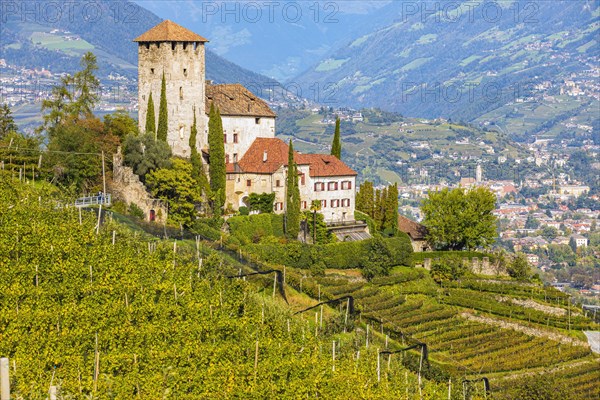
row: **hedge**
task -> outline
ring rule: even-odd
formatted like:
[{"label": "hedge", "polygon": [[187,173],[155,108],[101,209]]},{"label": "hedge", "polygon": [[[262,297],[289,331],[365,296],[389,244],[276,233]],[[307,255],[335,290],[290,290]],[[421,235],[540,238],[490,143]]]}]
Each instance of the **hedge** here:
[{"label": "hedge", "polygon": [[[291,242],[287,244],[251,244],[245,249],[267,262],[303,269],[321,269],[325,267],[337,269],[348,269],[361,268],[370,250],[370,246],[373,239],[363,241],[347,242],[340,242],[323,245],[309,245],[298,242]],[[392,252],[392,266],[401,265],[414,266],[412,248],[408,236],[395,237],[383,239]]]},{"label": "hedge", "polygon": [[283,215],[272,214],[262,214],[243,216],[237,216],[229,218],[227,221],[231,235],[240,241],[243,246],[250,243],[256,243],[264,237],[269,236],[283,237]]}]

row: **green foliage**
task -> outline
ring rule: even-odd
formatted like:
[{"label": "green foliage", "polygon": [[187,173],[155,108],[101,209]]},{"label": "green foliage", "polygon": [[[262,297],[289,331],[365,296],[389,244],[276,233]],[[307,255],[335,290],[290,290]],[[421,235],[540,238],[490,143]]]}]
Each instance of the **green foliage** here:
[{"label": "green foliage", "polygon": [[100,80],[94,75],[98,71],[97,58],[92,52],[86,52],[83,56],[80,62],[81,70],[75,73],[73,81],[77,95],[76,100],[72,103],[73,108],[72,112],[74,116],[88,118],[93,117],[93,109],[100,99],[99,91],[100,87]]},{"label": "green foliage", "polygon": [[157,141],[167,142],[168,130],[168,107],[166,95],[166,80],[164,70],[163,72],[161,84],[161,91],[159,107],[159,111],[158,126],[156,136]]},{"label": "green foliage", "polygon": [[145,134],[152,134],[156,139],[156,119],[154,107],[154,102],[152,96],[152,92],[150,92],[148,100],[145,127]]},{"label": "green foliage", "polygon": [[527,257],[524,253],[517,253],[511,262],[508,266],[507,271],[510,276],[516,279],[521,280],[528,280],[531,276],[531,270],[528,262]]},{"label": "green foliage", "polygon": [[125,164],[133,169],[134,173],[138,175],[143,182],[147,174],[158,169],[170,168],[171,164],[171,151],[170,147],[167,143],[155,140],[154,134],[149,133],[136,136],[128,135],[125,139],[123,149]]},{"label": "green foliage", "polygon": [[53,87],[51,99],[42,100],[41,112],[50,111],[44,115],[44,122],[42,126],[38,128],[38,131],[47,131],[51,139],[56,128],[64,123],[74,122],[82,118],[90,120],[93,116],[93,110],[99,99],[99,95],[100,83],[95,74],[98,69],[96,56],[92,52],[87,52],[81,57],[80,64],[82,69],[74,74],[73,76],[68,74],[60,78],[60,84]]},{"label": "green foliage", "polygon": [[7,136],[9,133],[18,131],[18,128],[14,121],[11,111],[8,104],[3,104],[0,108],[0,140]]},{"label": "green foliage", "polygon": [[245,206],[240,206],[242,207],[239,207],[238,211],[240,215],[245,216],[249,215],[250,210],[249,209],[249,208]]},{"label": "green foliage", "polygon": [[104,134],[104,128],[101,121],[94,119],[63,123],[55,128],[48,144],[49,153],[43,158],[43,162],[47,168],[51,170],[51,176],[55,183],[68,187],[73,187],[76,191],[91,192],[98,188],[102,178],[102,163],[101,152],[106,148],[106,153],[111,154],[116,149],[116,142],[114,137]]},{"label": "green foliage", "polygon": [[[323,214],[317,212],[305,211],[302,216],[303,220],[306,222],[307,230],[307,236],[314,240],[316,236],[316,241],[313,243],[320,244],[326,244],[331,243],[334,239],[334,235],[327,229],[327,225]],[[316,235],[314,229],[316,221]]]},{"label": "green foliage", "polygon": [[[396,237],[350,242],[338,242],[321,245],[311,245],[300,243],[276,244],[264,243],[247,246],[247,250],[269,263],[304,269],[314,268],[313,264],[324,264],[327,268],[344,269],[362,268],[366,265],[378,274],[388,272],[388,268],[399,265],[413,266],[412,253],[412,247],[407,237]],[[373,254],[382,249],[382,255]],[[376,261],[371,264],[369,258],[373,258]],[[250,242],[245,240],[242,244]],[[371,243],[377,240],[375,244]]]},{"label": "green foliage", "polygon": [[300,197],[297,165],[294,160],[294,153],[292,141],[290,140],[289,145],[288,164],[286,186],[286,203],[285,220],[286,236],[290,239],[297,240],[300,228]]},{"label": "green foliage", "polygon": [[147,174],[146,181],[148,187],[153,196],[169,204],[169,213],[168,218],[174,222],[181,223],[185,226],[192,226],[197,215],[196,206],[201,200],[200,193],[195,181],[192,177],[192,165],[188,161],[180,159],[173,159],[171,168],[158,169]]},{"label": "green foliage", "polygon": [[267,214],[245,215],[232,217],[227,220],[229,227],[230,234],[237,239],[243,245],[251,243],[258,243],[264,238],[271,236],[282,237],[283,233],[279,227],[283,224],[283,215],[271,214],[265,213]]},{"label": "green foliage", "polygon": [[432,277],[438,284],[447,281],[455,281],[461,278],[467,272],[468,268],[463,262],[462,258],[455,256],[437,260],[437,259],[432,263],[430,273]]},{"label": "green foliage", "polygon": [[371,233],[381,232],[386,236],[392,236],[396,234],[398,227],[398,193],[397,184],[391,185],[381,190],[374,190],[372,182],[367,181],[361,184],[356,196],[356,210],[366,214],[373,222],[372,226],[369,226]]},{"label": "green foliage", "polygon": [[341,160],[341,155],[342,147],[341,142],[340,125],[340,121],[339,117],[336,119],[334,136],[331,149],[331,155],[333,155],[337,157],[337,158]]},{"label": "green foliage", "polygon": [[361,273],[367,280],[371,280],[375,277],[385,276],[389,275],[390,270],[394,261],[392,257],[392,251],[389,246],[390,245],[381,238],[383,237],[376,235],[370,242],[368,246],[368,251],[361,263],[362,264]]},{"label": "green foliage", "polygon": [[131,203],[129,206],[129,214],[134,217],[142,220],[145,218],[145,214],[143,210],[138,206],[134,203]]},{"label": "green foliage", "polygon": [[105,132],[113,135],[117,137],[121,140],[130,135],[139,135],[139,130],[138,126],[137,121],[130,117],[126,110],[119,110],[111,114],[104,115],[104,124]]},{"label": "green foliage", "polygon": [[422,223],[429,229],[428,240],[436,248],[444,250],[452,250],[473,249],[477,247],[488,247],[494,242],[496,235],[496,219],[492,212],[495,208],[495,196],[488,188],[478,187],[465,192],[462,188],[450,190],[446,188],[438,192],[430,192],[428,198],[423,201],[421,208],[425,216]]},{"label": "green foliage", "polygon": [[191,150],[191,154],[190,161],[192,165],[192,176],[196,182],[199,188],[202,193],[206,194],[210,191],[210,187],[208,181],[203,165],[202,158],[197,149],[197,129],[196,112],[194,107],[194,115],[193,124],[191,128],[190,136],[189,141],[189,145]]},{"label": "green foliage", "polygon": [[223,206],[225,205],[226,189],[226,169],[225,162],[224,137],[222,121],[218,108],[214,108],[214,103],[211,104],[208,127],[208,136],[210,167],[209,171],[210,175],[210,187],[213,194],[213,213],[217,215],[221,215]]},{"label": "green foliage", "polygon": [[273,213],[273,206],[275,198],[275,193],[264,193],[260,194],[256,193],[251,193],[248,197],[249,211],[257,211],[268,214]]}]

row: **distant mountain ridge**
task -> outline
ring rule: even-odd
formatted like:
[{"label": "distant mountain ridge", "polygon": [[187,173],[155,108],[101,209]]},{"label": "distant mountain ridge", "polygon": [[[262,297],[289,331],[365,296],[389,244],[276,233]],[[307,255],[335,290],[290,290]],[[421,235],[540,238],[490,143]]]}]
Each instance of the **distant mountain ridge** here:
[{"label": "distant mountain ridge", "polygon": [[432,1],[407,3],[394,2],[385,9],[396,16],[395,22],[364,36],[358,37],[311,68],[291,80],[306,89],[318,83],[322,87],[328,86],[329,91],[325,94],[331,105],[347,105],[357,107],[378,107],[407,115],[431,118],[442,116],[457,119],[471,120],[520,96],[526,96],[532,86],[546,79],[566,77],[571,73],[596,67],[600,53],[598,38],[600,8],[597,2],[579,0],[534,2],[520,0],[501,2],[478,2]]},{"label": "distant mountain ridge", "polygon": [[[134,78],[137,74],[137,44],[132,42],[133,39],[162,21],[157,15],[132,2],[124,0],[98,0],[93,3],[76,6],[67,0],[53,1],[52,8],[43,2],[36,2],[38,8],[32,7],[31,2],[21,0],[12,2],[16,7],[8,10],[2,19],[7,21],[0,26],[0,58],[4,58],[7,62],[31,68],[45,68],[55,72],[72,72],[78,68],[80,55],[86,50],[83,44],[87,43],[98,57],[101,77],[113,72]],[[247,85],[275,85],[276,81],[227,61],[210,50],[210,43],[206,52],[207,79],[217,82],[237,82]],[[69,32],[79,37],[80,48],[65,46],[67,50],[60,50],[60,44],[50,42],[56,38],[49,33],[53,29]],[[37,41],[40,34],[44,34],[38,43],[32,41],[32,36]],[[198,27],[187,27],[194,31],[199,31]],[[34,10],[26,15],[25,10]]]}]

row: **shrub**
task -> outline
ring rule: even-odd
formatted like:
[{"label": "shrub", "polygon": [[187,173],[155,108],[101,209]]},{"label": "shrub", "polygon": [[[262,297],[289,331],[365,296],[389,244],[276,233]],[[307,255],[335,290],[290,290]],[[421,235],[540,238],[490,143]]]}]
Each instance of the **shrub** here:
[{"label": "shrub", "polygon": [[248,207],[244,206],[241,206],[239,209],[239,214],[243,216],[249,215],[249,211]]},{"label": "shrub", "polygon": [[261,213],[267,213],[265,214],[273,213],[273,206],[275,197],[275,193],[262,193],[264,194],[251,193],[248,198],[249,210],[252,211],[258,211]]},{"label": "shrub", "polygon": [[283,236],[281,225],[283,225],[282,216],[277,216],[273,214],[259,214],[257,215],[237,216],[229,218],[227,221],[228,222],[231,235],[235,237],[244,245],[252,243],[259,243],[264,237],[271,236]]},{"label": "shrub", "polygon": [[141,208],[134,203],[131,203],[129,206],[129,214],[134,217],[142,220],[145,218],[145,214]]},{"label": "shrub", "polygon": [[455,256],[455,257],[436,260],[432,264],[430,273],[432,277],[437,283],[441,283],[447,281],[458,280],[465,274],[467,270],[467,266],[463,262],[461,258]]},{"label": "shrub", "polygon": [[375,277],[384,276],[388,275],[394,261],[390,244],[383,240],[382,236],[375,236],[370,242],[368,246],[368,250],[361,261],[361,270],[362,274],[367,280],[371,280]]}]

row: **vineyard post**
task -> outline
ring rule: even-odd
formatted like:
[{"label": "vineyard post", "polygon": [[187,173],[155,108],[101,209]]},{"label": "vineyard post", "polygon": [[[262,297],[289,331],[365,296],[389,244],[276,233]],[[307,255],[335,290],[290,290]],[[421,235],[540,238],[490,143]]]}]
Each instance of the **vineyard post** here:
[{"label": "vineyard post", "polygon": [[96,393],[99,373],[99,368],[100,356],[98,348],[98,336],[96,332],[95,339],[95,357],[94,380],[93,392]]},{"label": "vineyard post", "polygon": [[101,220],[102,207],[102,203],[100,203],[99,208],[97,224],[96,231],[97,236],[99,233],[100,226]]},{"label": "vineyard post", "polygon": [[107,192],[106,183],[105,164],[105,160],[104,151],[102,151],[102,165],[103,183],[103,196],[101,199],[102,203],[105,201],[103,200],[105,197]]},{"label": "vineyard post", "polygon": [[348,317],[349,311],[349,304],[350,300],[348,297],[347,301],[347,305],[345,314],[344,327],[344,333],[346,333],[346,329]]},{"label": "vineyard post", "polygon": [[321,305],[320,307],[320,311],[319,328],[322,329],[323,327],[323,305]]},{"label": "vineyard post", "polygon": [[369,344],[369,324],[367,324],[366,331],[366,347],[368,350]]},{"label": "vineyard post", "polygon": [[451,400],[451,378],[449,378],[448,385],[448,400]]},{"label": "vineyard post", "polygon": [[82,216],[81,207],[78,207],[79,219],[79,224],[82,225]]},{"label": "vineyard post", "polygon": [[378,348],[376,353],[377,355],[377,381],[379,382],[381,381],[380,372],[380,355],[379,350]]},{"label": "vineyard post", "polygon": [[385,346],[387,350],[388,347],[388,341],[389,337],[386,333],[385,340]]},{"label": "vineyard post", "polygon": [[318,312],[315,312],[315,337],[319,336],[318,335]]},{"label": "vineyard post", "polygon": [[424,346],[421,346],[421,352],[420,359],[418,376],[418,380],[419,394],[421,399],[422,399],[421,374],[423,359]]},{"label": "vineyard post", "polygon": [[277,275],[275,272],[274,276],[273,289],[272,298],[275,298],[276,288],[277,279]]},{"label": "vineyard post", "polygon": [[318,288],[318,300],[320,303],[321,299],[321,286],[319,283]]},{"label": "vineyard post", "polygon": [[0,400],[10,400],[10,391],[9,368],[9,358],[0,358],[0,391],[1,389],[0,396]]},{"label": "vineyard post", "polygon": [[112,244],[114,247],[115,243],[116,235],[116,231],[114,230],[113,229],[112,236]]},{"label": "vineyard post", "polygon": [[257,373],[258,358],[259,348],[259,342],[257,339],[255,349],[254,369],[254,383],[256,383]]},{"label": "vineyard post", "polygon": [[36,266],[36,276],[35,280],[36,284],[36,288],[38,287],[39,283],[38,270],[39,266],[37,264]]},{"label": "vineyard post", "polygon": [[332,341],[332,371],[335,372],[335,359],[336,347],[336,343],[335,341],[336,340]]},{"label": "vineyard post", "polygon": [[49,393],[49,399],[52,400],[57,400],[57,387],[55,386],[50,386]]}]

